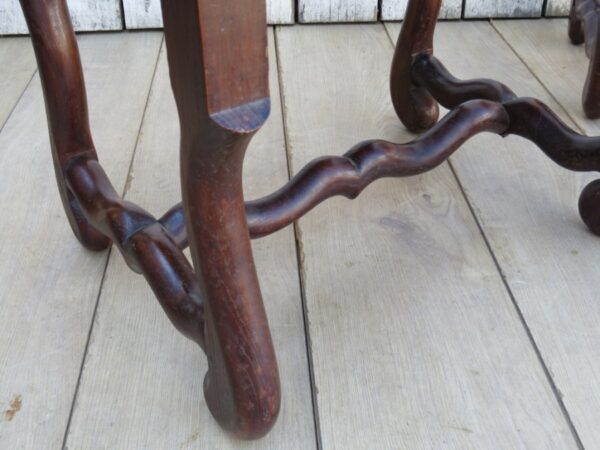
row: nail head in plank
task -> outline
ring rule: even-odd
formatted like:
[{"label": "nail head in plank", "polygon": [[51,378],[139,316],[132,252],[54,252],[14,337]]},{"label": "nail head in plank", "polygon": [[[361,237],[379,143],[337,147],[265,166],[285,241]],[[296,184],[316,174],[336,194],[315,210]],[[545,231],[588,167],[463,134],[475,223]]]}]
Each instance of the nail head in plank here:
[{"label": "nail head in plank", "polygon": [[[381,5],[381,16],[382,20],[403,20],[409,0],[382,0]],[[461,19],[463,0],[443,0],[439,16],[440,19]]]}]

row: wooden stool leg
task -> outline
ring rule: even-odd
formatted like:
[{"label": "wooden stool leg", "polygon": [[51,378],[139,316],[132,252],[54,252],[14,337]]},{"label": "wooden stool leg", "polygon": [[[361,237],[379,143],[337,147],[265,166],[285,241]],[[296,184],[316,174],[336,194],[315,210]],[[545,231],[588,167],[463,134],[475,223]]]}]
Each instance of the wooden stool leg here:
[{"label": "wooden stool leg", "polygon": [[597,8],[597,4],[596,0],[573,0],[571,7],[569,19],[569,36],[572,43],[576,45],[584,43],[587,55],[590,59],[587,78],[585,84],[582,96],[582,102],[584,111],[587,117],[593,119],[600,118],[600,47],[598,44],[600,37],[600,13]]},{"label": "wooden stool leg", "polygon": [[[600,28],[598,25],[598,12],[594,10],[596,27],[588,32],[586,37],[590,62],[587,76],[582,96],[583,108],[587,118],[594,119],[600,118],[600,46],[598,42],[600,38]],[[594,33],[590,37],[589,33]]]},{"label": "wooden stool leg", "polygon": [[437,122],[439,114],[439,108],[437,103],[426,89],[424,89],[415,83],[411,74],[415,55],[433,52],[433,38],[436,22],[441,6],[441,0],[421,0],[409,2],[405,18],[396,48],[391,71],[391,91],[392,101],[397,114],[401,121],[410,131],[419,132],[429,129]]},{"label": "wooden stool leg", "polygon": [[574,45],[579,45],[585,42],[585,38],[581,20],[578,15],[577,10],[578,0],[572,0],[570,12],[569,17],[569,37],[571,41]]},{"label": "wooden stool leg", "polygon": [[65,0],[20,0],[21,4],[30,32],[36,56],[45,99],[54,166],[61,198],[71,226],[75,234],[82,244],[92,250],[106,249],[110,244],[110,239],[91,226],[84,216],[81,207],[66,185],[64,172],[72,161],[83,157],[98,160],[90,132],[85,87],[77,44]]},{"label": "wooden stool leg", "polygon": [[264,0],[249,0],[240,5],[237,0],[163,0],[162,6],[172,86],[178,107],[181,125],[181,165],[183,200],[188,235],[194,263],[205,299],[205,333],[209,370],[205,380],[205,397],[211,412],[223,427],[238,437],[248,439],[259,438],[269,431],[277,417],[280,405],[280,387],[277,365],[253,260],[242,189],[242,167],[246,148],[253,135],[267,119],[269,111],[266,11]]}]

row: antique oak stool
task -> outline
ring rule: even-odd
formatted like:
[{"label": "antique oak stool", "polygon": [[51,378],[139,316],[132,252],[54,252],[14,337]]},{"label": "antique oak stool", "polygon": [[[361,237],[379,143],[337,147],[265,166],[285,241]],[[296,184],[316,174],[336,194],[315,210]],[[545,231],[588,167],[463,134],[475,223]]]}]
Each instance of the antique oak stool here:
[{"label": "antique oak stool", "polygon": [[[31,34],[44,91],[54,164],[60,193],[72,230],[83,245],[93,251],[105,250],[114,242],[131,269],[145,277],[171,321],[179,331],[197,343],[207,355],[209,368],[204,381],[205,402],[220,425],[240,439],[262,438],[272,428],[280,409],[280,384],[278,370],[249,240],[265,236],[291,224],[325,199],[338,195],[354,198],[376,178],[417,175],[439,166],[470,137],[478,133],[516,134],[534,141],[553,161],[573,171],[600,171],[600,139],[580,136],[563,124],[543,103],[529,98],[517,98],[509,88],[493,80],[456,80],[433,55],[433,35],[441,0],[411,0],[393,61],[391,84],[393,102],[400,119],[411,131],[429,130],[420,138],[404,145],[377,140],[360,143],[343,156],[322,157],[311,162],[283,187],[265,198],[244,203],[242,188],[242,166],[247,145],[270,114],[265,0],[162,0],[164,28],[172,86],[181,123],[181,180],[183,201],[158,220],[140,207],[120,198],[100,166],[89,129],[85,87],[77,45],[65,0],[20,0]],[[597,181],[585,189],[580,200],[581,217],[592,231],[600,233],[600,189]],[[438,102],[451,110],[438,124]],[[193,268],[181,250],[190,244]]]},{"label": "antique oak stool", "polygon": [[584,88],[582,97],[584,112],[588,118],[593,119],[600,118],[600,46],[597,45],[600,31],[599,25],[600,11],[600,5],[597,0],[572,0],[572,4],[569,19],[569,36],[572,43],[576,45],[584,43],[586,53],[590,60],[587,77]]}]

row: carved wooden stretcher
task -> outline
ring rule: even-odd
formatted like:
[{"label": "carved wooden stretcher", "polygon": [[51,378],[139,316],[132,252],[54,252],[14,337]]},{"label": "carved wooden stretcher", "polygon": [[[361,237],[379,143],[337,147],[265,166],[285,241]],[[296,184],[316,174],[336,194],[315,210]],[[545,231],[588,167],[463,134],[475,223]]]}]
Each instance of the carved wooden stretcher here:
[{"label": "carved wooden stretcher", "polygon": [[586,115],[592,119],[600,118],[600,46],[597,45],[600,30],[599,26],[600,10],[600,5],[597,0],[572,0],[569,21],[569,36],[573,44],[578,45],[584,43],[587,56],[590,58],[588,73],[583,92],[583,108]]},{"label": "carved wooden stretcher", "polygon": [[[278,370],[249,240],[267,235],[292,223],[327,198],[338,195],[354,198],[376,178],[417,175],[439,166],[470,137],[478,133],[516,134],[534,141],[553,161],[568,169],[578,171],[600,171],[600,139],[580,136],[562,123],[543,103],[531,98],[517,98],[509,88],[493,80],[456,80],[433,55],[432,39],[441,0],[411,0],[393,62],[391,84],[393,102],[400,119],[413,132],[429,130],[411,143],[399,144],[376,140],[360,143],[343,156],[316,158],[279,190],[264,198],[244,203],[242,188],[242,167],[246,146],[269,115],[267,40],[264,0],[162,0],[162,5],[170,74],[181,125],[181,180],[183,201],[158,220],[140,207],[120,198],[99,163],[89,128],[85,88],[79,55],[65,0],[20,0],[31,33],[44,92],[55,168],[60,193],[72,230],[86,248],[100,252],[115,243],[131,269],[144,275],[172,323],[183,334],[198,343],[207,355],[209,368],[203,384],[207,405],[221,426],[242,440],[263,437],[273,426],[280,408],[280,384]],[[596,181],[585,189],[579,202],[582,218],[593,232],[600,233],[600,184]],[[438,123],[438,102],[452,110]],[[181,251],[190,243],[193,268]]]}]

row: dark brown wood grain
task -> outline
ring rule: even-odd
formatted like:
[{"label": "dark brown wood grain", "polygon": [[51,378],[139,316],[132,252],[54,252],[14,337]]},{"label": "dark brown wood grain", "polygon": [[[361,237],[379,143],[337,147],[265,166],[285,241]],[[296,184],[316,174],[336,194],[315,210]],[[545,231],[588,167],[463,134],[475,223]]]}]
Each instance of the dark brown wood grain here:
[{"label": "dark brown wood grain", "polygon": [[205,302],[205,337],[209,369],[204,386],[207,404],[219,423],[238,437],[250,439],[261,437],[271,429],[277,417],[280,406],[280,390],[277,364],[253,259],[242,191],[242,168],[247,145],[269,115],[266,9],[263,0],[247,0],[242,8],[235,0],[183,0],[176,2],[165,0],[162,4],[171,80],[181,123],[181,178],[186,224],[194,263]]},{"label": "dark brown wood grain", "polygon": [[573,44],[578,45],[584,43],[585,47],[586,53],[590,59],[590,63],[588,69],[588,73],[582,95],[583,108],[586,115],[592,119],[600,118],[600,46],[598,45],[600,28],[598,23],[600,19],[600,11],[596,0],[572,0],[572,4],[569,19],[569,36]]},{"label": "dark brown wood grain", "polygon": [[66,187],[63,171],[72,159],[82,156],[97,159],[96,152],[89,127],[88,107],[80,59],[68,9],[64,0],[20,0],[31,35],[43,88],[49,126],[53,160],[60,194],[70,224],[75,234],[82,244],[93,251],[107,249],[111,241],[87,222],[78,203]]},{"label": "dark brown wood grain", "polygon": [[[247,145],[269,116],[267,41],[264,0],[194,0],[162,1],[165,35],[171,79],[181,126],[181,166],[182,204],[176,205],[159,219],[118,195],[99,163],[89,128],[85,88],[79,55],[65,0],[21,0],[35,49],[46,104],[53,156],[60,193],[73,230],[84,246],[99,251],[114,243],[131,269],[145,277],[172,323],[185,335],[199,344],[207,355],[209,368],[204,384],[206,403],[221,426],[240,439],[262,438],[273,426],[280,410],[280,384],[277,365],[249,239],[268,235],[294,222],[323,201],[339,194],[353,199],[375,180],[385,177],[403,177],[423,173],[441,164],[469,138],[481,132],[519,135],[536,143],[553,161],[572,171],[600,171],[600,138],[583,137],[566,126],[547,106],[534,99],[519,98],[507,87],[494,80],[458,80],[433,55],[433,34],[441,0],[411,0],[393,62],[391,86],[393,103],[400,118],[410,130],[429,130],[414,141],[404,144],[375,140],[359,143],[343,156],[326,156],[312,161],[283,187],[265,198],[245,202],[242,187],[242,170]],[[590,229],[600,235],[600,181],[586,187],[580,199],[580,213]],[[438,124],[439,103],[451,110]],[[181,250],[190,244],[193,268]],[[577,39],[582,38],[576,22],[572,31]]]}]

